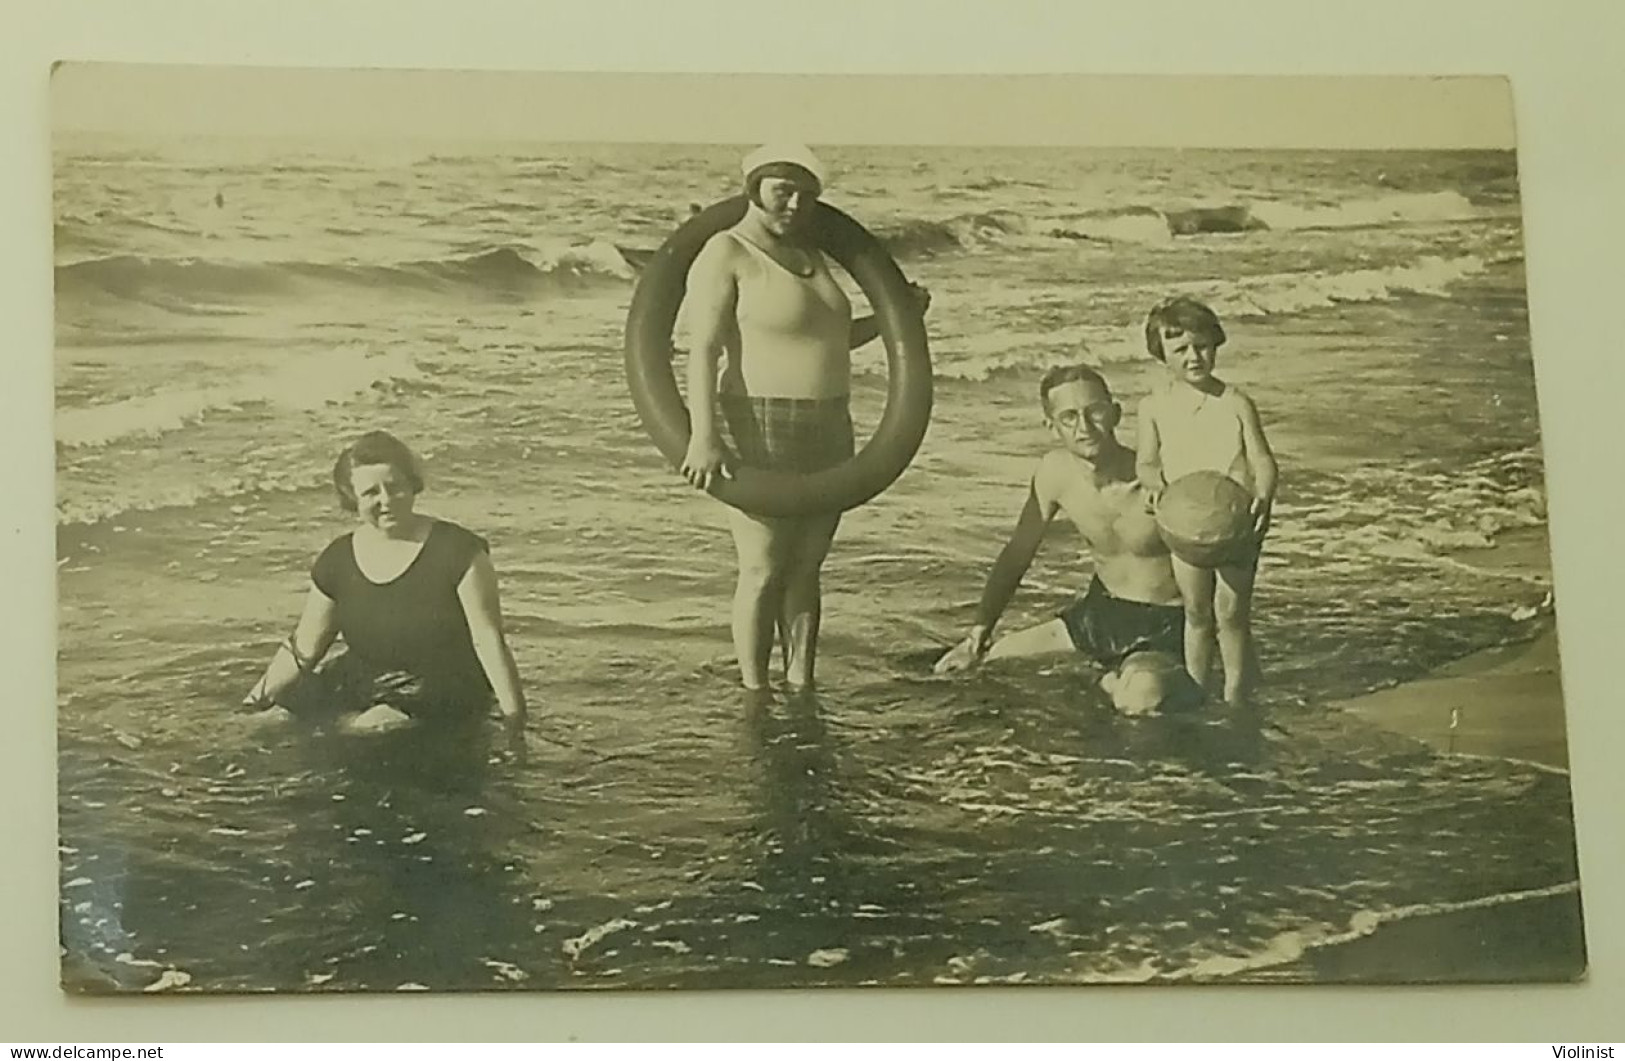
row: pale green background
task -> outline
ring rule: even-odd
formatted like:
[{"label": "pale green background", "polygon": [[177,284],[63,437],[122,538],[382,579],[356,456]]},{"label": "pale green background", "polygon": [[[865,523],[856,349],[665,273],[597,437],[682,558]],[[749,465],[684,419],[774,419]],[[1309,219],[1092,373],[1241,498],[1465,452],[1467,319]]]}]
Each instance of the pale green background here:
[{"label": "pale green background", "polygon": [[[1617,55],[1625,20],[1615,3],[1388,0],[1345,5],[1261,0],[1099,4],[1005,3],[948,12],[925,0],[807,4],[695,2],[665,5],[617,0],[422,3],[283,0],[273,5],[103,0],[46,4],[14,5],[0,47],[0,305],[6,340],[0,415],[9,445],[1,466],[0,579],[10,622],[0,650],[13,684],[11,727],[0,747],[3,836],[0,1038],[44,1043],[107,1041],[646,1038],[1505,1039],[1578,1042],[1625,1038],[1625,917],[1622,912],[1622,709],[1611,685],[1625,582],[1614,547],[1622,521],[1619,292],[1625,76]],[[1524,192],[1532,320],[1541,400],[1592,972],[1586,985],[1431,989],[1271,988],[1035,989],[561,996],[70,1000],[56,989],[54,818],[54,625],[48,61],[61,58],[157,63],[422,67],[662,72],[1512,75]],[[766,137],[772,116],[811,115],[797,133],[811,141],[866,138],[942,140],[961,122],[1071,130],[1071,136],[1205,142],[1277,141],[1347,91],[1326,83],[1273,94],[1248,85],[1181,96],[1178,85],[1106,96],[1097,82],[1077,82],[1074,103],[1019,105],[1003,82],[932,112],[883,106],[895,93],[801,105],[719,93],[732,139]],[[1373,131],[1437,143],[1429,128],[1475,129],[1475,142],[1503,142],[1508,131],[1480,106],[1482,82],[1439,116],[1381,86],[1338,129],[1355,140]],[[578,95],[549,129],[590,139],[615,112]],[[341,112],[293,95],[260,118],[303,124]],[[1145,114],[1202,114],[1201,125],[1147,126]],[[530,123],[536,103],[518,99],[500,120]],[[885,119],[917,114],[915,134],[889,133]]]}]

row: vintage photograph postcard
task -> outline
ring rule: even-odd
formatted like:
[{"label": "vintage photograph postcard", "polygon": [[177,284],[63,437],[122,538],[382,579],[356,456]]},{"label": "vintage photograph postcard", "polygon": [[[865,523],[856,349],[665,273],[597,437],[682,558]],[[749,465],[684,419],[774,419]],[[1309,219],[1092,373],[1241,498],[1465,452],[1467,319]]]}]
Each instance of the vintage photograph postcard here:
[{"label": "vintage photograph postcard", "polygon": [[1586,970],[1509,84],[1499,79],[666,76],[63,64],[52,75],[61,979],[67,992],[431,992],[975,985],[1573,981]]}]

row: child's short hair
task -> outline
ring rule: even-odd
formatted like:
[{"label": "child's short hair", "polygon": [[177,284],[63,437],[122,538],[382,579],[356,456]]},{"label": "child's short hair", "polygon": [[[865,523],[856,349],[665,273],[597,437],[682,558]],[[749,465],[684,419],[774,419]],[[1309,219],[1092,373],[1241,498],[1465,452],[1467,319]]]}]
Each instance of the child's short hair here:
[{"label": "child's short hair", "polygon": [[1109,396],[1111,389],[1105,378],[1095,369],[1081,363],[1055,365],[1047,371],[1040,381],[1039,392],[1042,407],[1048,414],[1050,391],[1065,383],[1074,382],[1091,383],[1100,386]]},{"label": "child's short hair", "polygon": [[364,434],[342,450],[335,463],[332,477],[339,504],[343,510],[353,513],[358,511],[358,502],[352,482],[353,469],[357,466],[376,465],[389,465],[406,477],[415,494],[423,491],[425,483],[419,460],[409,447],[387,431],[376,430]]},{"label": "child's short hair", "polygon": [[1194,336],[1199,344],[1216,349],[1226,341],[1226,335],[1216,313],[1204,303],[1187,296],[1176,296],[1159,302],[1148,314],[1145,325],[1145,338],[1149,354],[1160,361],[1166,360],[1161,336],[1164,329],[1184,331]]}]

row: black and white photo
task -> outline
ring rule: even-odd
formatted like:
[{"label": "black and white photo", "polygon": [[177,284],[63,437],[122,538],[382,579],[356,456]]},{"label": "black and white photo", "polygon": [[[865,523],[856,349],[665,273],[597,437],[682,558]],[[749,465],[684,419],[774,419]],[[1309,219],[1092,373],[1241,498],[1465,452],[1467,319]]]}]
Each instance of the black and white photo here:
[{"label": "black and white photo", "polygon": [[[431,992],[1052,984],[1571,982],[1586,968],[1512,114],[1500,80],[1426,82],[1484,120],[1450,138],[1408,129],[1383,78],[1348,84],[1350,119],[1301,136],[1290,122],[1300,81],[1128,79],[1108,98],[1094,79],[657,77],[67,64],[52,80],[61,981],[68,992]],[[1255,141],[1215,143],[1201,123],[1226,93],[1258,103]],[[933,95],[957,103],[955,124],[923,112]]]}]

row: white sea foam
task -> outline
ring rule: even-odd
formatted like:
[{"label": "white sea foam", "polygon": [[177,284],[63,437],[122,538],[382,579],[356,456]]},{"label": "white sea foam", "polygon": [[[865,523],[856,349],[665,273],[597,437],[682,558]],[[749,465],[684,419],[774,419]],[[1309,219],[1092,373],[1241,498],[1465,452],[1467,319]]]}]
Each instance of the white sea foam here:
[{"label": "white sea foam", "polygon": [[218,412],[237,411],[254,404],[269,404],[285,410],[311,410],[349,401],[387,382],[417,378],[421,375],[410,353],[400,350],[377,353],[325,352],[294,357],[279,367],[216,385],[174,389],[103,404],[59,409],[56,418],[57,443],[66,448],[102,447],[121,440],[155,436],[180,429]]}]

